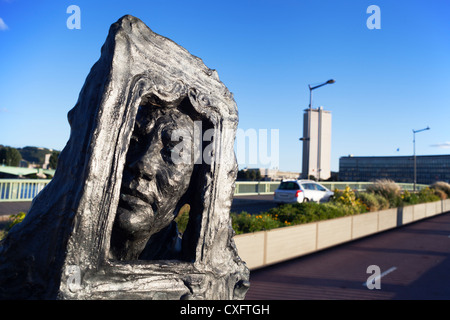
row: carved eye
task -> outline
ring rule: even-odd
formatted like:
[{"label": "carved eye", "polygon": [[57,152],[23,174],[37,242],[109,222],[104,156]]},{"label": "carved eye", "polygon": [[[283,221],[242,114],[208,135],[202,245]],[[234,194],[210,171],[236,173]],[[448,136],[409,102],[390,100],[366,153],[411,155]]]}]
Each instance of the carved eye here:
[{"label": "carved eye", "polygon": [[167,162],[172,162],[172,155],[174,151],[175,153],[175,148],[179,141],[172,141],[171,138],[171,130],[163,130],[161,133],[162,148],[161,152],[163,159]]}]

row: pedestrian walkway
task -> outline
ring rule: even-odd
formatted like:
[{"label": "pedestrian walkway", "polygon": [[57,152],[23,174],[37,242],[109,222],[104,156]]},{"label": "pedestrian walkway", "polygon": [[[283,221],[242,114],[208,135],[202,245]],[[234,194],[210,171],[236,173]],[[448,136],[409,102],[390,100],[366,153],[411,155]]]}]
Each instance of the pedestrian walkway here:
[{"label": "pedestrian walkway", "polygon": [[[246,300],[450,300],[450,272],[450,239],[450,212],[413,223],[318,252],[260,269],[252,271],[250,275],[250,288],[246,296]],[[380,267],[379,288],[370,288],[365,284],[374,271],[368,272],[368,265]]]}]

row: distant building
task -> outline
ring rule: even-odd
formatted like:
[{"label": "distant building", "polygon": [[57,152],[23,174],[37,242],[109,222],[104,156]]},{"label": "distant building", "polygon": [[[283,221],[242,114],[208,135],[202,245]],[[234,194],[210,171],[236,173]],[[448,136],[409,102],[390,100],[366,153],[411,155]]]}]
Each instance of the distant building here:
[{"label": "distant building", "polygon": [[261,175],[263,179],[263,180],[272,181],[280,181],[284,179],[299,179],[300,177],[300,173],[296,172],[282,171],[280,171],[276,169],[260,169]]},{"label": "distant building", "polygon": [[306,179],[312,176],[319,180],[328,180],[331,176],[331,112],[322,109],[324,108],[320,107],[316,109],[311,108],[305,109],[303,127],[303,144],[302,167],[302,178]]},{"label": "distant building", "polygon": [[[370,157],[357,157],[351,156],[345,157],[341,157],[339,161],[339,180],[344,181],[371,181],[379,179],[389,179],[401,183],[414,183],[414,159],[412,155],[410,156],[392,156]],[[437,181],[441,181],[450,182],[450,155],[430,155],[426,156],[416,156],[416,161],[417,183],[422,184],[431,184]]]},{"label": "distant building", "polygon": [[51,156],[51,153],[47,153],[49,154],[45,154],[44,163],[42,166],[43,169],[49,169],[50,160]]},{"label": "distant building", "polygon": [[246,169],[241,170],[244,171],[250,172],[254,171],[257,172],[259,177],[260,177],[261,181],[280,181],[284,179],[299,179],[300,177],[300,173],[296,172],[283,171],[279,171],[278,169],[256,168],[248,168]]}]

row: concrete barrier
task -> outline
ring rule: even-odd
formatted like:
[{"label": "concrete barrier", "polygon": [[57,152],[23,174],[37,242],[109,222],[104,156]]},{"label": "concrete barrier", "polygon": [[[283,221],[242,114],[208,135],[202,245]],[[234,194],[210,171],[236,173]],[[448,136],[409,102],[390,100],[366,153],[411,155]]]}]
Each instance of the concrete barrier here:
[{"label": "concrete barrier", "polygon": [[376,233],[378,230],[378,212],[370,212],[370,213],[358,215],[352,218],[352,239],[356,239]]},{"label": "concrete barrier", "polygon": [[383,210],[378,212],[378,232],[383,231],[394,228],[397,226],[397,218],[398,210],[396,207],[395,209],[391,209]]},{"label": "concrete barrier", "polygon": [[414,221],[414,206],[406,206],[408,207],[399,208],[399,210],[401,213],[401,219],[399,223],[401,225],[405,225]]},{"label": "concrete barrier", "polygon": [[351,240],[352,220],[352,216],[347,216],[349,217],[345,217],[322,221],[317,222],[318,235],[317,236],[317,248],[318,250],[330,247],[335,245],[341,243]]},{"label": "concrete barrier", "polygon": [[419,204],[414,206],[414,221],[420,220],[424,218],[425,218],[426,214],[426,203],[422,203],[424,204]]},{"label": "concrete barrier", "polygon": [[266,264],[270,264],[286,260],[287,257],[295,257],[310,253],[316,250],[316,226],[313,224],[303,224],[305,225],[300,225],[276,229],[271,230],[266,232],[267,236],[266,253]]},{"label": "concrete barrier", "polygon": [[291,259],[350,241],[391,229],[443,213],[450,211],[450,199],[435,202],[413,205],[405,207],[372,212],[305,224],[234,236],[237,249],[240,256],[250,269],[255,269]]},{"label": "concrete barrier", "polygon": [[240,256],[246,263],[248,268],[252,269],[263,266],[267,264],[265,260],[265,242],[266,244],[265,236],[266,236],[264,231],[262,232],[258,232],[239,235],[235,236],[234,240]]}]

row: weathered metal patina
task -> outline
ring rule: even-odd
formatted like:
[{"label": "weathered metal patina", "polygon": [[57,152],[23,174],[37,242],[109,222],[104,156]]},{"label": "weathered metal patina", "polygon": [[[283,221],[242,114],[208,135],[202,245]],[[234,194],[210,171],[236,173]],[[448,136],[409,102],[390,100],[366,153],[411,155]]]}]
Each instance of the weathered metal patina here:
[{"label": "weathered metal patina", "polygon": [[[0,244],[0,298],[8,299],[243,299],[248,288],[249,270],[239,257],[234,242],[229,213],[237,170],[234,142],[238,121],[237,107],[232,95],[218,77],[217,72],[206,67],[202,61],[174,42],[153,32],[139,19],[126,15],[112,25],[99,59],[91,69],[74,108],[67,114],[72,131],[69,140],[60,156],[58,168],[53,179],[35,199],[24,221],[14,227]],[[189,224],[181,237],[173,220],[184,204],[190,205]],[[175,162],[174,153],[184,152],[191,156]],[[198,139],[204,139],[208,130],[208,144],[198,144]],[[177,148],[183,141],[183,150]]]}]

